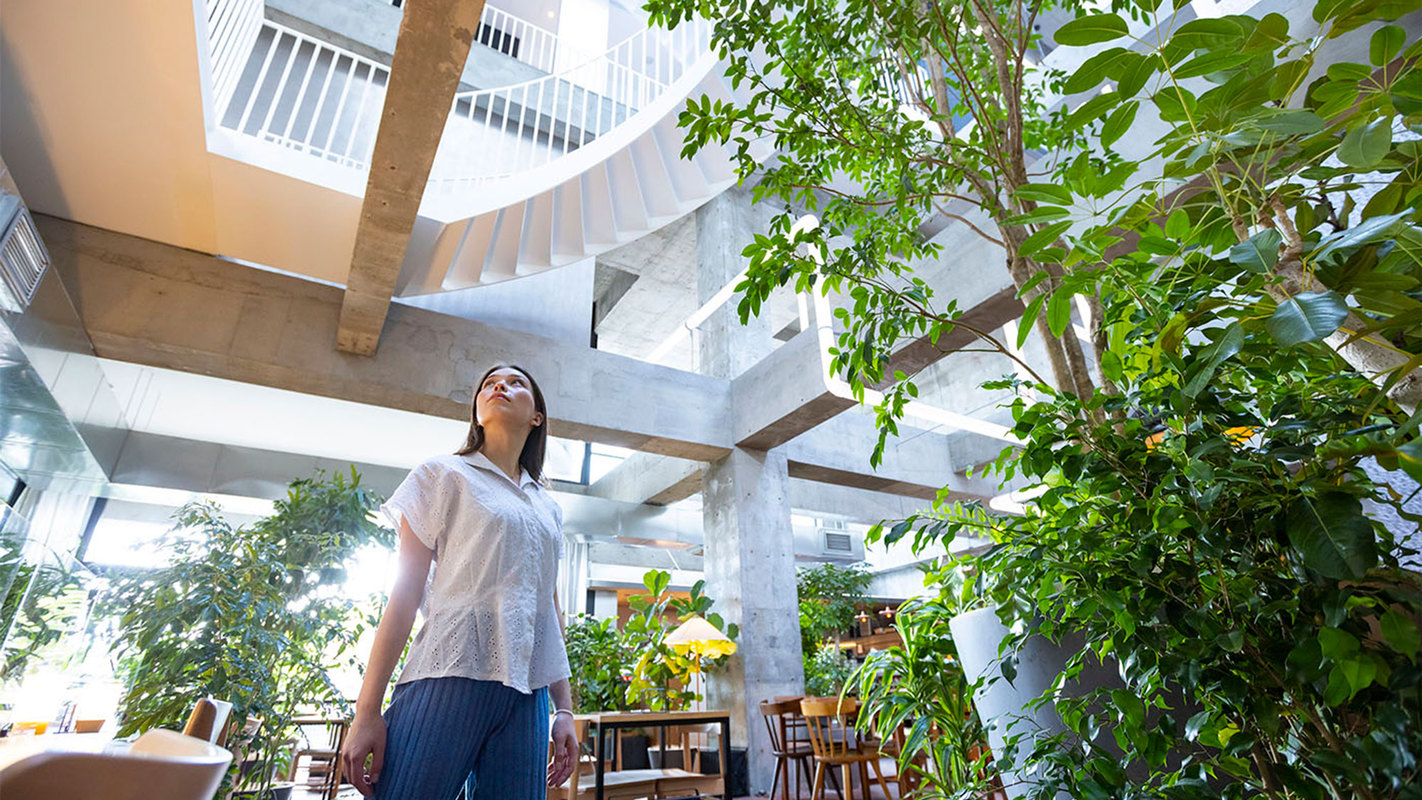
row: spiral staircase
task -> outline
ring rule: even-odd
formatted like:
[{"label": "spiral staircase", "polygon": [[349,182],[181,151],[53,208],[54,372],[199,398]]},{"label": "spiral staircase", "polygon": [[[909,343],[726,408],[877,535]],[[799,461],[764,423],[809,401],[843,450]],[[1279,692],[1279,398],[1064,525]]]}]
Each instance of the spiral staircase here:
[{"label": "spiral staircase", "polygon": [[[734,165],[726,149],[713,145],[684,160],[677,116],[688,98],[734,99],[735,95],[709,46],[710,25],[697,20],[668,31],[647,28],[593,57],[559,50],[554,34],[488,8],[475,47],[490,46],[537,68],[541,76],[512,85],[463,91],[455,96],[396,286],[396,297],[433,294],[512,279],[577,262],[650,233],[693,210],[735,182]],[[208,136],[231,139],[249,162],[356,196],[363,193],[388,75],[385,65],[264,18],[262,0],[206,0],[204,86],[210,104]]]}]

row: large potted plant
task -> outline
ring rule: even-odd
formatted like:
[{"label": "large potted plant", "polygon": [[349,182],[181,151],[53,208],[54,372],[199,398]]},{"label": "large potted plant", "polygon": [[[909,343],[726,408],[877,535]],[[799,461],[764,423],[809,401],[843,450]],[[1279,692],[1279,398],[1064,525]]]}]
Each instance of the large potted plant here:
[{"label": "large potted plant", "polygon": [[233,764],[233,776],[243,770],[244,788],[266,792],[292,730],[291,719],[300,706],[317,706],[348,715],[348,703],[331,681],[334,667],[360,668],[352,650],[368,624],[372,606],[350,597],[342,587],[352,555],[366,546],[393,547],[393,533],[373,522],[372,511],[381,499],[361,485],[358,473],[347,475],[295,480],[271,516],[247,527],[234,527],[212,503],[192,503],[177,511],[174,531],[166,543],[173,558],[164,569],[116,575],[105,603],[118,615],[118,651],[125,690],[120,709],[120,736],[158,727],[181,729],[196,700],[208,695],[232,703],[231,730],[241,731],[248,719],[262,719],[251,737],[228,742],[229,748],[246,755]]},{"label": "large potted plant", "polygon": [[[991,387],[1025,392],[1013,405],[1013,432],[1024,444],[1001,455],[997,471],[1041,494],[1025,516],[1014,520],[947,503],[884,528],[885,537],[934,544],[959,533],[994,539],[996,546],[973,564],[978,596],[1009,622],[1001,680],[1012,681],[1012,657],[1032,635],[1085,642],[1045,691],[1048,703],[1093,659],[1115,657],[1125,686],[1054,704],[1073,744],[1041,738],[1008,755],[1034,767],[1035,783],[1013,789],[1043,796],[1415,796],[1422,739],[1417,661],[1422,598],[1405,541],[1364,513],[1368,503],[1396,506],[1400,497],[1368,476],[1365,461],[1422,473],[1416,411],[1422,387],[1422,323],[1417,127],[1422,106],[1416,36],[1390,20],[1416,9],[1410,2],[1320,2],[1300,13],[1195,19],[1194,4],[1146,1],[1100,4],[962,0],[908,4],[774,2],[753,7],[655,0],[654,17],[671,25],[696,12],[716,19],[716,38],[749,102],[692,101],[683,117],[691,152],[713,141],[739,148],[743,176],[758,178],[756,195],[782,204],[769,230],[748,244],[743,317],[780,286],[846,294],[832,367],[858,391],[880,390],[878,456],[918,389],[911,374],[893,369],[895,350],[965,331],[1009,359],[1021,377]],[[999,249],[1027,312],[1015,343],[976,326],[914,272],[941,254],[922,232],[947,218],[978,231]],[[1018,352],[1036,330],[1050,366],[1039,374]],[[774,140],[778,157],[764,171],[748,157],[752,141]],[[1059,25],[1051,41],[1037,35],[1037,24]]]}]

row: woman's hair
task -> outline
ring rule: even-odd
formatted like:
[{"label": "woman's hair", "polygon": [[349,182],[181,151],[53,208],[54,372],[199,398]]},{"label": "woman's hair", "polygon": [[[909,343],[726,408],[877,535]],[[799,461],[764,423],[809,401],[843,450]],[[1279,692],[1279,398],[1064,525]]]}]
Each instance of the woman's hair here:
[{"label": "woman's hair", "polygon": [[547,445],[547,430],[548,416],[544,397],[536,381],[526,369],[513,364],[496,364],[484,373],[474,388],[470,409],[470,428],[464,446],[457,451],[455,455],[468,455],[480,450],[484,443],[484,431],[477,419],[477,398],[485,381],[496,371],[502,369],[513,369],[521,373],[529,382],[533,396],[535,409],[543,418],[542,422],[531,430],[519,457],[519,464],[536,481],[542,482],[542,475]]}]

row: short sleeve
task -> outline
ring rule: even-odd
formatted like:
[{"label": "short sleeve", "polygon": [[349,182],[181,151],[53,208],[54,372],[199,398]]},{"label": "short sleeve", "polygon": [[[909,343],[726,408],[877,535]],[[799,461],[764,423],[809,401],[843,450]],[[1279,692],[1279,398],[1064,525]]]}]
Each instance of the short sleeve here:
[{"label": "short sleeve", "polygon": [[408,522],[416,537],[431,550],[435,550],[439,536],[439,524],[445,510],[446,499],[435,467],[427,462],[418,466],[408,474],[388,500],[379,509],[398,533],[402,519]]}]

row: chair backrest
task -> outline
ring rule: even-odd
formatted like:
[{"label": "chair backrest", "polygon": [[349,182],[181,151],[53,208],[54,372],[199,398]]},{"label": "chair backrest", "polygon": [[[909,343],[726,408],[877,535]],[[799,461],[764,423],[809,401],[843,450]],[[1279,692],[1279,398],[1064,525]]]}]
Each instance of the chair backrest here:
[{"label": "chair backrest", "polygon": [[854,733],[853,720],[858,708],[858,701],[853,698],[816,698],[806,697],[801,702],[801,711],[807,722],[809,736],[815,756],[823,758],[843,757],[857,748],[857,741]]},{"label": "chair backrest", "polygon": [[790,740],[790,729],[794,723],[794,718],[800,714],[800,696],[795,698],[760,702],[759,707],[770,738],[773,755],[779,756],[787,754],[787,744]]},{"label": "chair backrest", "polygon": [[210,743],[222,744],[218,739],[222,739],[232,707],[231,703],[213,698],[203,698],[197,702],[183,731],[185,735],[205,740]]},{"label": "chair backrest", "polygon": [[668,739],[678,743],[682,753],[682,769],[701,774],[701,754],[709,748],[711,736],[719,731],[719,724],[693,724],[668,727]]},{"label": "chair backrest", "polygon": [[40,753],[10,766],[0,773],[0,796],[8,800],[145,800],[152,797],[170,800],[212,800],[231,760],[231,754],[202,740],[169,731],[154,730],[144,734],[127,752],[115,754],[70,753]]}]

